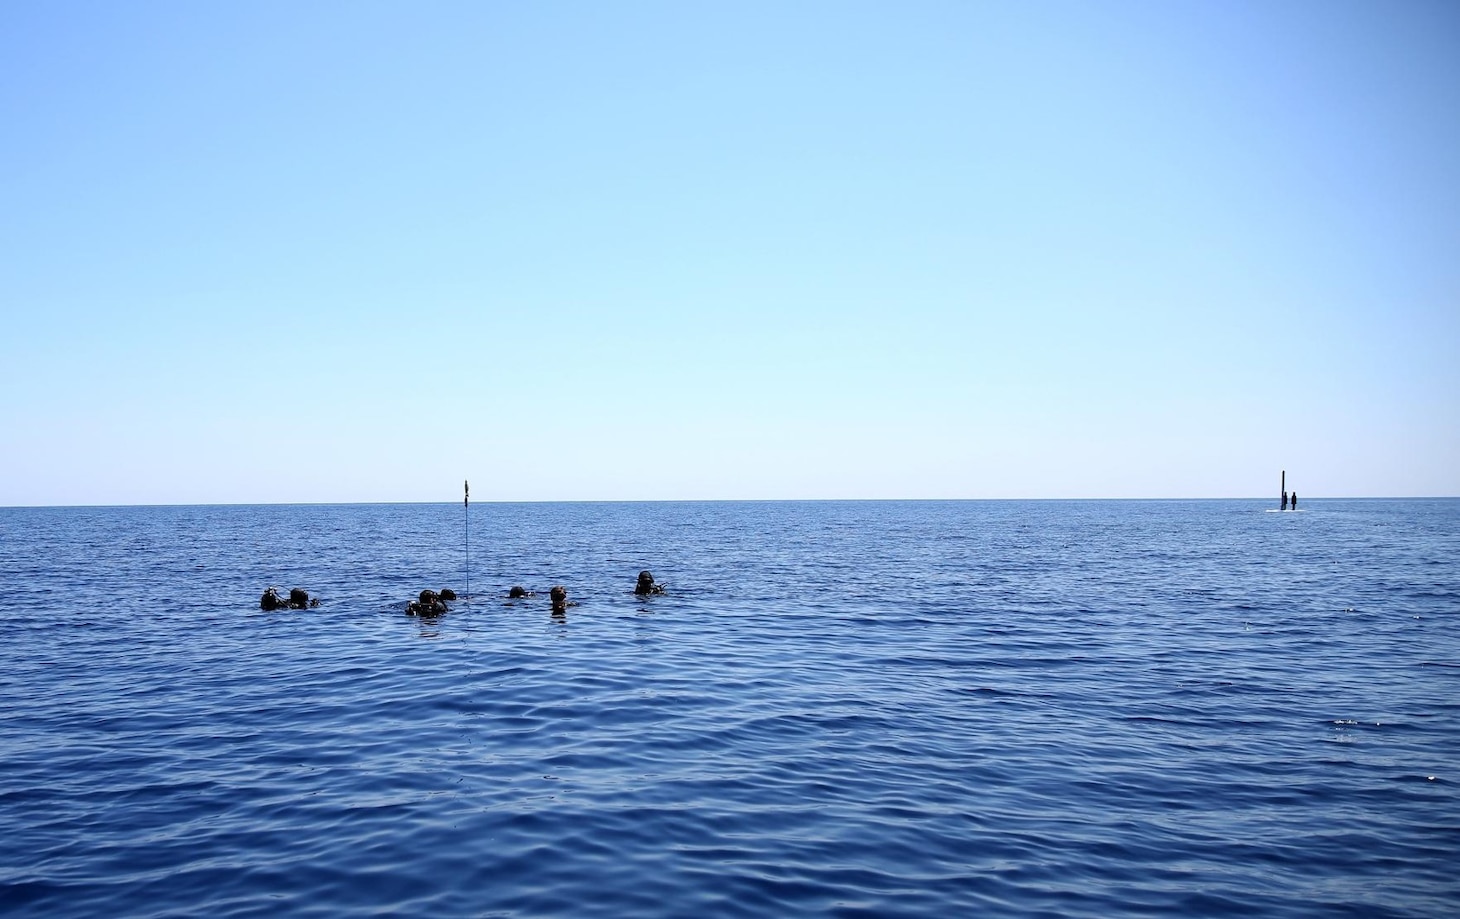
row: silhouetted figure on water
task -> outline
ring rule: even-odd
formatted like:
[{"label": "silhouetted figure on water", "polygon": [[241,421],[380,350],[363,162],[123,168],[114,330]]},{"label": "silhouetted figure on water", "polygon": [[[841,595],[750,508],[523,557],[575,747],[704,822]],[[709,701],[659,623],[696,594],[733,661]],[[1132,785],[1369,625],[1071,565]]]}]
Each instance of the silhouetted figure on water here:
[{"label": "silhouetted figure on water", "polygon": [[1287,491],[1283,491],[1281,501],[1281,510],[1288,510],[1289,503],[1289,499]]},{"label": "silhouetted figure on water", "polygon": [[554,614],[563,614],[569,606],[576,606],[577,604],[568,601],[568,595],[565,587],[558,585],[554,585],[550,590],[551,609]]},{"label": "silhouetted figure on water", "polygon": [[260,598],[260,608],[265,611],[272,611],[284,609],[299,609],[314,608],[320,606],[320,600],[309,596],[307,592],[299,588],[291,589],[287,600],[279,595],[276,588],[268,587]]},{"label": "silhouetted figure on water", "polygon": [[[417,600],[411,602],[406,609],[407,615],[427,617],[436,616],[447,613],[448,607],[444,599],[435,591],[427,589],[421,591]],[[455,596],[454,591],[451,596]]]},{"label": "silhouetted figure on water", "polygon": [[529,591],[519,585],[514,585],[508,590],[507,599],[523,599],[535,596],[535,592]]},{"label": "silhouetted figure on water", "polygon": [[665,593],[663,585],[656,583],[651,571],[643,570],[638,575],[637,582],[633,593],[642,596]]},{"label": "silhouetted figure on water", "polygon": [[1297,510],[1298,501],[1298,497],[1295,491],[1291,495],[1289,501],[1291,510]]}]

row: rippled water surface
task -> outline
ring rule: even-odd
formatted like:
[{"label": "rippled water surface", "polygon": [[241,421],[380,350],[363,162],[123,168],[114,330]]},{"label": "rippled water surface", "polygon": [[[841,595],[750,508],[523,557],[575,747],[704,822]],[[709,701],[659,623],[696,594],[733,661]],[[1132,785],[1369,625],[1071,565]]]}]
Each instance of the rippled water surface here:
[{"label": "rippled water surface", "polygon": [[[1297,514],[1249,501],[504,504],[455,505],[0,509],[0,912],[40,916],[219,916],[401,914],[460,916],[1457,916],[1460,898],[1460,501],[1307,501]],[[469,589],[474,596],[433,621],[405,616],[405,603],[423,587]],[[324,600],[316,610],[262,613],[257,598],[267,585],[304,588]],[[641,567],[668,584],[668,594],[640,600],[630,590]],[[564,583],[578,605],[554,618],[545,592]],[[525,602],[502,599],[512,583],[539,591]]]}]

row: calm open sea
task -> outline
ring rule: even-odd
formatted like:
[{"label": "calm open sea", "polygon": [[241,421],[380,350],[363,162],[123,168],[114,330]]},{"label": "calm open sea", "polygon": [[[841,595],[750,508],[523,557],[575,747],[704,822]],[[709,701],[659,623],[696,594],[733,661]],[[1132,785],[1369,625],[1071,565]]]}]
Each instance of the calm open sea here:
[{"label": "calm open sea", "polygon": [[[833,502],[476,504],[470,510],[470,600],[431,622],[403,613],[422,587],[467,590],[467,521],[462,505],[263,506],[0,509],[0,912],[40,916],[233,916],[406,914],[444,916],[1035,916],[1448,917],[1460,915],[1460,500],[1308,500],[1296,514],[1256,501]],[[262,613],[257,598],[267,585],[305,588],[325,601],[317,610]],[[670,592],[643,600],[630,593],[638,570],[648,567]],[[555,619],[545,593],[557,582],[580,604]],[[526,602],[502,599],[512,583],[539,591]]]}]

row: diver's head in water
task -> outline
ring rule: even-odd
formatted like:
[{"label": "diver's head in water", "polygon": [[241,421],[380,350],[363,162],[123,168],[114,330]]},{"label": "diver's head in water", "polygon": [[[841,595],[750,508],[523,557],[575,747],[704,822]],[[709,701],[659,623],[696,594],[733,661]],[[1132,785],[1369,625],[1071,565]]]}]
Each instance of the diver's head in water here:
[{"label": "diver's head in water", "polygon": [[663,593],[663,589],[662,585],[657,584],[651,572],[647,570],[644,570],[639,573],[636,585],[634,591],[636,595],[641,595],[658,594]]}]

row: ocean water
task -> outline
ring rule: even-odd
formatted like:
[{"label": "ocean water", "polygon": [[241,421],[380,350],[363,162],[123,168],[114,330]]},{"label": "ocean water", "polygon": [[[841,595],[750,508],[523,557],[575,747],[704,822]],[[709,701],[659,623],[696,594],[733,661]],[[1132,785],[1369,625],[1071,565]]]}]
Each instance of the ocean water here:
[{"label": "ocean water", "polygon": [[[489,504],[395,505],[0,509],[0,913],[19,916],[1039,916],[1446,917],[1460,915],[1460,500],[1320,500],[1290,514],[1258,501],[832,502]],[[262,613],[257,598],[267,585],[302,587],[323,599],[319,609]],[[403,613],[418,590],[446,586],[473,595],[432,621]],[[630,593],[638,570],[650,568],[669,592],[645,599]],[[561,582],[578,605],[554,617],[545,592]],[[539,592],[524,602],[503,599],[513,583]]]}]

